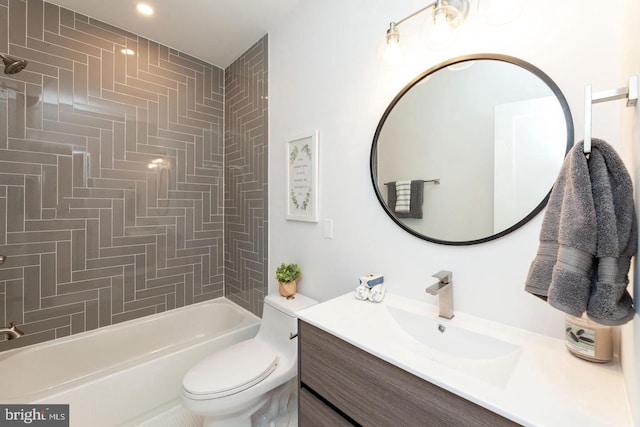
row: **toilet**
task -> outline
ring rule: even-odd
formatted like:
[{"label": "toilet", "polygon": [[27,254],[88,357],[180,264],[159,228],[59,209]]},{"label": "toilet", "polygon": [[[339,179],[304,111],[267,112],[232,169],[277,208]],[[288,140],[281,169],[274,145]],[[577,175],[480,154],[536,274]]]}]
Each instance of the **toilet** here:
[{"label": "toilet", "polygon": [[305,308],[315,305],[317,301],[297,293],[294,298],[288,299],[277,294],[271,294],[265,297],[262,321],[256,337],[217,351],[200,361],[184,375],[182,389],[182,403],[184,408],[193,413],[204,417],[204,426],[227,427],[257,426],[284,427],[289,426],[288,402],[293,389],[298,368],[297,363],[297,312]]}]

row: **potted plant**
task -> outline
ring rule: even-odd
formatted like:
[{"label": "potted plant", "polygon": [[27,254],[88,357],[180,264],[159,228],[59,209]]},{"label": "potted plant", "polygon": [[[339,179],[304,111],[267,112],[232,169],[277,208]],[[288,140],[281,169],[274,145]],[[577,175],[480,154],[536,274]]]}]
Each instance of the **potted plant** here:
[{"label": "potted plant", "polygon": [[301,277],[301,272],[297,263],[288,264],[282,263],[276,270],[276,278],[279,283],[279,291],[282,296],[289,298],[296,294],[297,288],[297,279]]}]

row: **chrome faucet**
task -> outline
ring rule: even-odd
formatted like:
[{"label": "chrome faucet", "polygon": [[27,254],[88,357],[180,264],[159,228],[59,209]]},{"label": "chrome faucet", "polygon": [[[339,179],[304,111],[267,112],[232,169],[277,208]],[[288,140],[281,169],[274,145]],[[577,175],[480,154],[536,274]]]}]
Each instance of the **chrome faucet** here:
[{"label": "chrome faucet", "polygon": [[7,340],[10,340],[18,338],[24,335],[24,332],[17,328],[16,323],[17,322],[11,322],[9,326],[8,327],[0,328],[0,334],[4,334],[3,333],[7,335]]},{"label": "chrome faucet", "polygon": [[426,289],[426,292],[433,295],[438,295],[439,299],[439,317],[450,319],[454,317],[453,310],[453,291],[452,272],[443,270],[431,276],[438,279],[439,281]]}]

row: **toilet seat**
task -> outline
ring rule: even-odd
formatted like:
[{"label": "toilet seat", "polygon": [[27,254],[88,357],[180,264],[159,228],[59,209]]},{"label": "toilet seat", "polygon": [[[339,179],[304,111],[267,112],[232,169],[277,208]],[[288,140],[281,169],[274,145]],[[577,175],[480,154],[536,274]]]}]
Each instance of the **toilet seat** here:
[{"label": "toilet seat", "polygon": [[192,399],[200,400],[220,398],[243,391],[259,383],[268,377],[276,368],[278,364],[278,357],[273,349],[261,341],[254,339],[250,339],[223,349],[205,358],[192,368],[185,376],[183,380],[183,389],[190,394]]}]

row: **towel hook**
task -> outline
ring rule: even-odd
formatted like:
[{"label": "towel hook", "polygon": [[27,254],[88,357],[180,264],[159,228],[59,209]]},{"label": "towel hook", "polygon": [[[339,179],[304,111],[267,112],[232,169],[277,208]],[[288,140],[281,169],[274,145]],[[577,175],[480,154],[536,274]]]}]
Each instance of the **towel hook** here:
[{"label": "towel hook", "polygon": [[584,144],[583,152],[588,156],[591,152],[592,108],[592,104],[607,102],[619,99],[627,99],[626,107],[631,107],[637,105],[638,95],[638,75],[629,76],[629,82],[627,87],[594,93],[592,93],[592,85],[585,85],[584,92],[584,107],[585,121]]}]

